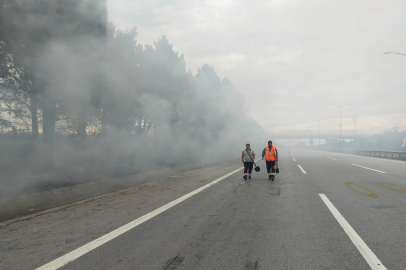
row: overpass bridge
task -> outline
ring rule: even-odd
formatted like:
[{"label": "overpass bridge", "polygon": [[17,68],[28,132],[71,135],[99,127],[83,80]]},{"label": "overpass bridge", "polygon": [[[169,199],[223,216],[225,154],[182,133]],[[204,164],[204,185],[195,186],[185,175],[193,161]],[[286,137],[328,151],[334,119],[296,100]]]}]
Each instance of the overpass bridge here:
[{"label": "overpass bridge", "polygon": [[[306,132],[302,130],[303,131],[292,131],[277,133],[273,133],[272,136],[273,139],[305,139],[310,140],[310,145],[313,145],[313,140],[324,139],[322,140],[329,141],[335,141],[340,139],[340,135],[339,131],[332,131],[320,133],[321,134],[314,132]],[[342,131],[341,134],[341,139],[344,140],[358,140],[363,136],[365,136],[358,133],[354,133],[353,131]]]},{"label": "overpass bridge", "polygon": [[[332,140],[336,140],[340,139],[340,135],[326,135],[320,134],[322,135],[310,134],[281,134],[275,133],[277,134],[272,134],[272,138],[279,139],[319,139]],[[362,136],[360,135],[341,135],[341,139],[358,139]]]}]

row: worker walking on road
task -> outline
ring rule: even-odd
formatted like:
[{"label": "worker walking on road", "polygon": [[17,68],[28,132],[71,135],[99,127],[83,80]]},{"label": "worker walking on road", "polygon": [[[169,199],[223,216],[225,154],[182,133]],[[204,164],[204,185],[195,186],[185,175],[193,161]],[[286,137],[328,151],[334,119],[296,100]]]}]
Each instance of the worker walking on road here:
[{"label": "worker walking on road", "polygon": [[268,142],[268,146],[266,147],[265,148],[262,153],[262,160],[265,158],[268,175],[270,180],[274,181],[275,176],[276,162],[278,159],[278,153],[276,147],[272,145],[272,141],[270,139]]},{"label": "worker walking on road", "polygon": [[248,142],[246,145],[246,149],[243,150],[242,155],[242,161],[244,164],[244,174],[243,178],[246,180],[248,175],[248,179],[251,179],[251,175],[255,158],[255,153],[252,149],[251,151],[250,145]]}]

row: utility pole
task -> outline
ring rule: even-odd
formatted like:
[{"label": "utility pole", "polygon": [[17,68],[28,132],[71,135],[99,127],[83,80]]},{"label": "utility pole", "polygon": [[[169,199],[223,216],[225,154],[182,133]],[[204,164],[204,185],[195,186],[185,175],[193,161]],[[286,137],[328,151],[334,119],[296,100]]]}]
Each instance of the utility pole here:
[{"label": "utility pole", "polygon": [[330,104],[330,105],[339,107],[340,109],[340,133],[339,137],[340,143],[340,150],[342,149],[342,145],[341,132],[342,126],[341,122],[342,110],[341,112],[342,107],[348,106],[349,105],[353,105],[350,103],[348,104],[342,105]]},{"label": "utility pole", "polygon": [[321,121],[325,120],[323,119],[321,120],[313,120],[319,122],[319,147],[320,145],[320,140],[321,134],[320,129],[321,131],[320,127],[321,123],[320,125]]},{"label": "utility pole", "polygon": [[357,133],[357,118],[358,117],[354,116],[353,121],[353,130],[354,128],[353,133],[354,136],[357,135],[358,131]]},{"label": "utility pole", "polygon": [[312,128],[318,128],[316,127],[309,127],[310,133],[309,139],[309,143],[312,147],[313,145],[312,132]]}]

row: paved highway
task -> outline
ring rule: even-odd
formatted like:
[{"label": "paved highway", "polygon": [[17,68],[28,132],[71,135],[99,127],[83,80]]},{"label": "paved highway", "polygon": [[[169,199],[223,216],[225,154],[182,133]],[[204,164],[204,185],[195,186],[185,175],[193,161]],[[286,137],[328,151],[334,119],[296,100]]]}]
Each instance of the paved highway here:
[{"label": "paved highway", "polygon": [[85,203],[57,209],[46,214],[0,226],[0,269],[210,269],[406,269],[406,162],[299,149],[279,149],[279,163],[281,172],[274,182],[268,181],[264,161],[258,161],[262,171],[254,174],[252,180],[243,181],[240,161],[227,162],[137,186]]}]

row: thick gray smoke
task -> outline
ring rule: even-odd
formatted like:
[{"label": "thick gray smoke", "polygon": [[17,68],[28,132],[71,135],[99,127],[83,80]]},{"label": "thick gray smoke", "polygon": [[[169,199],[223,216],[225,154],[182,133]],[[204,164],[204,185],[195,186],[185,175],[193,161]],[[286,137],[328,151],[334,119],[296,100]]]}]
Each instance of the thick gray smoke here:
[{"label": "thick gray smoke", "polygon": [[1,154],[2,185],[8,187],[0,193],[1,197],[106,178],[169,166],[202,161],[210,163],[238,158],[247,141],[255,147],[256,142],[265,140],[262,128],[255,121],[247,118],[244,99],[228,78],[219,79],[213,67],[203,63],[201,68],[194,74],[186,70],[184,57],[175,51],[166,37],[159,37],[153,45],[142,45],[136,43],[136,29],[121,32],[107,21],[107,13],[104,0],[32,0],[28,1],[0,0],[0,54]]}]

